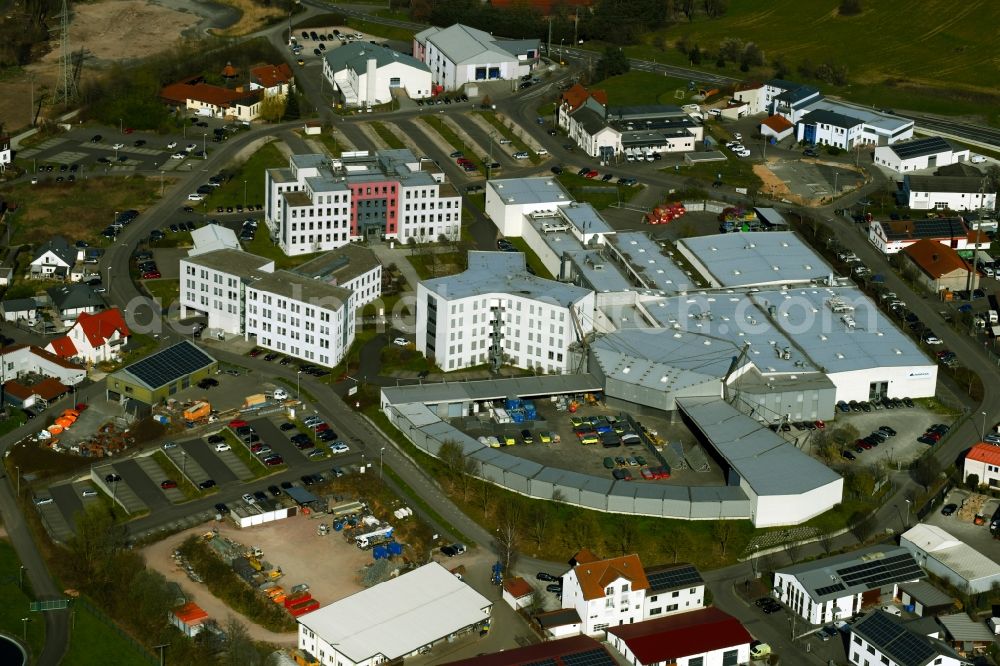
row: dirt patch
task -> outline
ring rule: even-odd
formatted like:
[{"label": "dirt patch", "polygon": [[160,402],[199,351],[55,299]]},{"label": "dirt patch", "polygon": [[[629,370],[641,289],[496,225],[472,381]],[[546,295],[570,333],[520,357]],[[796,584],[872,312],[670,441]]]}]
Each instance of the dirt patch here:
[{"label": "dirt patch", "polygon": [[761,191],[773,193],[772,198],[779,196],[802,204],[801,198],[792,194],[786,183],[770,170],[766,164],[754,164],[752,168],[755,174],[761,179],[763,183]]},{"label": "dirt patch", "polygon": [[223,623],[228,615],[235,615],[246,624],[253,639],[270,641],[280,645],[295,644],[296,633],[275,633],[253,623],[210,593],[204,585],[193,583],[171,557],[174,550],[190,535],[203,533],[217,527],[220,534],[247,546],[258,546],[263,550],[266,561],[282,569],[285,575],[277,583],[286,589],[300,583],[308,583],[311,593],[323,606],[351,595],[363,589],[358,581],[361,568],[372,561],[371,552],[357,549],[336,532],[318,537],[316,529],[321,520],[300,515],[292,518],[242,530],[227,522],[205,524],[174,535],[144,549],[147,566],[160,572],[169,580],[180,584],[190,598],[201,606],[214,619]]},{"label": "dirt patch", "polygon": [[223,29],[211,29],[212,34],[229,37],[241,36],[256,32],[272,24],[276,18],[284,17],[286,13],[275,7],[264,7],[251,0],[221,0],[225,4],[231,6],[240,12],[240,18],[235,24]]}]

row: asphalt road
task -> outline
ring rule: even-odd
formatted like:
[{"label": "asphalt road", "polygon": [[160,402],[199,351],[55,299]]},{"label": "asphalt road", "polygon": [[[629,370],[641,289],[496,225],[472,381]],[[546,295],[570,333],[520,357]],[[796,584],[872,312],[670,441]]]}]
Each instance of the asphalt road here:
[{"label": "asphalt road", "polygon": [[214,452],[204,439],[199,438],[180,442],[178,445],[195,461],[201,466],[210,479],[214,480],[219,487],[228,486],[239,480],[232,471]]},{"label": "asphalt road", "polygon": [[144,472],[134,459],[124,459],[114,462],[115,471],[122,477],[122,483],[127,484],[132,491],[151,511],[156,511],[171,505],[157,483],[150,479],[148,475]]},{"label": "asphalt road", "polygon": [[[271,447],[273,451],[281,455],[286,463],[293,467],[297,467],[298,463],[308,458],[290,441],[289,436],[282,432],[271,420],[264,418],[249,421],[250,425],[256,430],[262,441]],[[297,431],[289,431],[289,434],[294,435]]]}]

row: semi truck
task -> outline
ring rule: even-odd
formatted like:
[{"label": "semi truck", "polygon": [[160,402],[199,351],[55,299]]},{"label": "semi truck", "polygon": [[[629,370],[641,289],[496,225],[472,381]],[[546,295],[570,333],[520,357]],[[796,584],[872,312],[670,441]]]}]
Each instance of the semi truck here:
[{"label": "semi truck", "polygon": [[388,525],[354,537],[355,543],[358,548],[365,549],[372,547],[378,543],[384,542],[392,536],[393,528]]}]

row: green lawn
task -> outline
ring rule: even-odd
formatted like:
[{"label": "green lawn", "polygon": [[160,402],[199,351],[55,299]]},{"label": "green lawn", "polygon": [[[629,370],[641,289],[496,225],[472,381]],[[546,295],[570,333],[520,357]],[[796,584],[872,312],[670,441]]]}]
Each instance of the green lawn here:
[{"label": "green lawn", "polygon": [[732,158],[722,162],[715,162],[690,165],[681,165],[679,172],[675,172],[674,168],[662,169],[665,173],[684,176],[708,182],[720,180],[726,185],[734,187],[745,187],[749,189],[760,189],[764,183],[753,171],[751,162],[745,160]]},{"label": "green lawn", "polygon": [[[687,93],[687,81],[638,70],[633,70],[624,74],[612,77],[594,84],[592,88],[606,91],[609,104],[613,106],[656,104],[678,105],[686,103],[689,97]],[[685,94],[681,99],[675,96],[675,90],[683,90]]]},{"label": "green lawn", "polygon": [[472,148],[468,146],[458,137],[454,131],[439,118],[432,116],[422,116],[421,120],[432,128],[447,142],[452,145],[455,149],[464,153],[473,163],[476,167],[476,173],[483,176],[483,168],[481,163]]},{"label": "green lawn", "polygon": [[246,251],[275,261],[276,268],[281,269],[293,268],[306,262],[324,253],[314,253],[291,256],[286,256],[279,246],[271,242],[267,225],[261,222],[258,227],[254,240],[247,242],[243,242],[243,247]]},{"label": "green lawn", "polygon": [[411,345],[404,347],[389,344],[383,348],[381,357],[382,363],[381,369],[382,373],[390,376],[400,372],[417,372],[426,371],[438,373],[443,371],[432,363]]},{"label": "green lawn", "polygon": [[148,355],[157,347],[158,341],[149,335],[134,332],[130,335],[127,349],[122,355],[122,359],[117,366],[122,367]]},{"label": "green lawn", "polygon": [[153,453],[153,457],[164,473],[164,478],[175,479],[185,499],[188,500],[198,499],[200,494],[193,484],[187,479],[173,461],[161,449]]},{"label": "green lawn", "polygon": [[25,423],[26,417],[24,413],[20,410],[12,410],[9,417],[0,422],[0,437],[18,428]]},{"label": "green lawn", "polygon": [[[898,3],[887,0],[863,0],[864,13],[851,17],[838,16],[836,3],[801,2],[797,0],[776,0],[768,3],[730,2],[725,16],[711,21],[698,14],[692,23],[680,18],[675,24],[644,36],[644,43],[624,48],[627,55],[668,64],[690,66],[689,58],[673,46],[681,37],[713,54],[725,38],[753,41],[762,48],[769,63],[780,57],[789,69],[784,78],[802,80],[797,67],[807,60],[814,64],[827,62],[846,67],[853,89],[831,90],[823,83],[824,94],[846,94],[859,101],[885,107],[959,114],[974,113],[986,116],[991,124],[1000,125],[1000,69],[995,66],[996,26],[1000,20],[1000,4],[986,0],[976,0],[958,5],[948,0],[930,0],[907,4],[903,16]],[[727,62],[724,68],[718,68],[712,54],[694,67],[746,80],[765,80],[775,74],[771,65],[741,73],[737,62]],[[604,43],[592,42],[584,46],[598,52],[604,49]],[[900,96],[900,88],[911,88],[912,94]],[[930,88],[937,89],[929,95],[922,91]]]},{"label": "green lawn", "polygon": [[141,283],[154,299],[158,299],[163,309],[169,308],[171,304],[179,302],[179,279],[158,279],[154,280],[145,280]]},{"label": "green lawn", "polygon": [[13,546],[3,538],[0,542],[0,598],[4,599],[0,606],[0,631],[21,638],[25,629],[21,619],[28,616],[30,620],[27,624],[27,643],[33,655],[37,658],[44,644],[45,624],[41,613],[28,612],[28,603],[34,599],[30,593],[30,588],[26,574],[24,578],[24,592],[19,587],[19,573],[20,563]]},{"label": "green lawn", "polygon": [[505,125],[497,118],[495,113],[491,111],[476,111],[480,115],[496,129],[505,138],[511,141],[518,151],[523,151],[527,152],[532,163],[536,165],[540,160],[539,156],[511,128]]},{"label": "green lawn", "polygon": [[382,25],[359,19],[353,18],[347,18],[347,26],[366,34],[393,40],[411,43],[415,34],[415,31],[393,26]]},{"label": "green lawn", "polygon": [[427,252],[428,253],[411,254],[407,256],[407,260],[413,265],[421,280],[425,280],[459,273],[465,270],[467,260],[463,254],[458,252],[445,252],[441,253]]},{"label": "green lawn", "polygon": [[391,130],[382,123],[374,121],[368,124],[373,130],[386,144],[389,149],[404,149],[406,146]]},{"label": "green lawn", "polygon": [[237,457],[241,460],[251,473],[254,480],[268,475],[277,471],[283,471],[287,469],[286,464],[270,467],[264,465],[233,432],[227,428],[221,431],[221,432]]},{"label": "green lawn", "polygon": [[603,209],[619,202],[619,196],[622,203],[626,202],[636,195],[640,190],[640,186],[623,186],[612,183],[606,183],[598,179],[588,179],[571,172],[565,172],[557,176],[558,179],[576,201],[586,202],[598,209]]},{"label": "green lawn", "polygon": [[100,618],[79,604],[74,611],[74,621],[69,648],[63,662],[64,666],[105,666],[112,663],[116,666],[148,666],[158,662],[153,655],[142,651],[116,628],[107,624]]},{"label": "green lawn", "polygon": [[223,170],[233,177],[216,189],[204,199],[204,208],[210,213],[220,206],[225,207],[250,204],[263,204],[265,197],[265,183],[264,174],[267,169],[286,167],[289,163],[272,141],[258,148],[250,158],[242,164],[228,166]]}]

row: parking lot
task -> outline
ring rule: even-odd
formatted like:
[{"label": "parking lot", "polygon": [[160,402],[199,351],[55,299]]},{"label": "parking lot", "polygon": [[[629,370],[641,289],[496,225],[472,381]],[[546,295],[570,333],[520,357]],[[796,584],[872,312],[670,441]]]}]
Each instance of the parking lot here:
[{"label": "parking lot", "polygon": [[932,411],[915,402],[914,408],[886,409],[874,410],[868,413],[862,412],[837,413],[836,420],[827,423],[827,429],[834,429],[843,424],[848,424],[856,428],[860,437],[864,437],[881,426],[888,426],[898,433],[875,448],[858,453],[854,449],[853,444],[848,446],[857,459],[853,464],[858,465],[872,465],[879,461],[892,468],[903,466],[922,455],[929,445],[917,441],[927,428],[936,423],[950,424],[953,418]]},{"label": "parking lot", "polygon": [[[985,518],[985,523],[981,525],[974,525],[975,513],[970,505],[970,498],[974,495],[971,491],[963,489],[953,489],[946,497],[942,505],[938,506],[924,518],[923,522],[939,527],[983,554],[994,558],[998,550],[998,542],[991,534],[989,528],[990,520],[1000,505],[1000,499],[992,498],[983,503],[979,511]],[[956,504],[959,508],[955,513],[949,516],[942,515],[941,511],[942,507],[949,504]],[[911,524],[916,522],[915,518]]]}]

